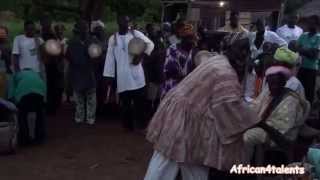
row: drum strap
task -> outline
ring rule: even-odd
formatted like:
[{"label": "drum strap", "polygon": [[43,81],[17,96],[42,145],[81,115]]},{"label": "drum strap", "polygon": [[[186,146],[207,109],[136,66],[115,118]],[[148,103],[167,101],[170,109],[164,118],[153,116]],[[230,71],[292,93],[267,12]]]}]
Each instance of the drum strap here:
[{"label": "drum strap", "polygon": [[[117,33],[114,33],[114,46],[117,46],[118,45],[117,38]],[[132,37],[136,37],[136,35],[134,29],[130,29],[129,32],[134,36]]]}]

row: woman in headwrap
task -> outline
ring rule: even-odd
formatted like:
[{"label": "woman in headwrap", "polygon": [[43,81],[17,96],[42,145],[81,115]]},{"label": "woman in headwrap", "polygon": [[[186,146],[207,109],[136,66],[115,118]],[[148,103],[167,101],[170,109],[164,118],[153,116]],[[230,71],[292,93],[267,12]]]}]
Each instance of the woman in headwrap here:
[{"label": "woman in headwrap", "polygon": [[180,38],[181,38],[181,42],[177,44],[171,45],[167,50],[165,62],[164,67],[164,81],[161,92],[161,97],[164,97],[165,94],[174,87],[185,77],[194,69],[193,57],[195,53],[196,36],[193,29],[193,26],[189,24],[185,24],[180,27],[177,31]]},{"label": "woman in headwrap", "polygon": [[275,145],[284,148],[288,148],[292,142],[294,142],[309,112],[310,106],[306,99],[290,89],[285,87],[287,82],[292,76],[291,70],[283,66],[271,66],[266,72],[266,79],[269,91],[269,96],[262,101],[258,101],[251,107],[258,113],[261,120],[260,124],[256,127],[248,130],[244,135],[244,139],[246,146],[248,159],[252,158],[254,147],[258,145],[267,144],[271,146]]},{"label": "woman in headwrap", "polygon": [[246,65],[245,59],[249,54],[249,40],[240,34],[227,51],[225,56],[219,55],[197,64],[200,65],[186,77],[173,89],[165,96],[161,103],[148,128],[147,138],[154,146],[154,153],[144,180],[174,180],[179,170],[181,170],[182,178],[193,180],[207,180],[210,167],[215,169],[229,171],[233,164],[238,164],[242,163],[245,156],[243,148],[243,133],[248,129],[256,125],[258,122],[257,114],[253,113],[241,97],[241,88],[240,84],[244,74]]},{"label": "woman in headwrap", "polygon": [[298,72],[301,65],[301,60],[298,54],[292,51],[285,47],[280,47],[282,48],[277,49],[275,54],[274,55],[274,64],[277,65],[283,66],[288,68],[291,70],[292,74],[291,78],[287,81],[286,86],[288,88],[294,91],[304,98],[305,96],[305,91],[303,86],[299,79],[296,77]]}]

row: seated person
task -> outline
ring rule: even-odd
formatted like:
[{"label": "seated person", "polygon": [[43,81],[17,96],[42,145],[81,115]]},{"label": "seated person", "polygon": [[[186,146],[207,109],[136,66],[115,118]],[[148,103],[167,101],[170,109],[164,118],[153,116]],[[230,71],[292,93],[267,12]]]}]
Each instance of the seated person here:
[{"label": "seated person", "polygon": [[260,145],[264,144],[273,145],[284,147],[295,140],[298,134],[300,128],[303,124],[309,112],[309,104],[306,99],[290,89],[285,87],[292,74],[289,68],[281,66],[271,66],[266,72],[266,79],[270,93],[270,95],[262,101],[258,101],[253,107],[259,115],[261,122],[257,127],[248,130],[244,135],[244,139],[246,146],[248,158],[251,159],[253,154],[253,149],[256,145]]},{"label": "seated person", "polygon": [[45,124],[44,113],[45,107],[46,89],[46,85],[42,78],[41,78],[40,74],[30,69],[23,69],[23,70],[13,75],[10,85],[9,90],[9,97],[17,106],[19,110],[18,116],[19,130],[18,138],[21,145],[27,145],[32,142],[30,137],[28,123],[28,116],[30,112],[36,113],[35,132],[35,136],[34,143],[42,143],[45,138]]},{"label": "seated person", "polygon": [[[281,47],[276,50],[272,58],[272,65],[282,66],[287,68],[290,69],[291,73],[290,79],[286,82],[286,86],[284,87],[288,88],[297,93],[303,98],[305,98],[305,94],[303,85],[302,84],[296,77],[297,73],[299,70],[300,64],[299,55],[297,54],[285,47]],[[261,91],[260,95],[254,100],[253,104],[260,104],[262,103],[259,103],[264,101],[270,97],[270,92],[268,87],[266,84]]]}]

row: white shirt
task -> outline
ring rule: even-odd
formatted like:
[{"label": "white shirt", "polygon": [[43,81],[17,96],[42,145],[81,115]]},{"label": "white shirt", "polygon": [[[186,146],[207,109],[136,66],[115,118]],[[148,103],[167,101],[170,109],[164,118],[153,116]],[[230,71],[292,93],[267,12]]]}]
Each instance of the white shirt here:
[{"label": "white shirt", "polygon": [[[18,55],[18,64],[20,69],[24,69],[27,68],[32,69],[37,72],[40,72],[40,64],[36,42],[34,37],[32,38],[27,37],[24,35],[18,35],[20,36],[16,36],[14,40],[12,52],[13,55]],[[43,42],[43,40],[39,38],[39,44],[40,46]]]},{"label": "white shirt", "polygon": [[267,30],[266,30],[264,34],[264,40],[262,44],[259,49],[255,46],[256,34],[258,33],[254,32],[250,33],[249,35],[250,43],[251,57],[254,59],[262,53],[263,53],[263,44],[266,42],[275,43],[279,45],[280,46],[286,46],[288,45],[286,41],[280,37],[274,32]]},{"label": "white shirt", "polygon": [[303,34],[303,29],[298,26],[293,27],[295,28],[290,28],[286,25],[283,26],[279,28],[278,27],[277,33],[280,37],[284,39],[287,43],[289,43],[294,40],[298,40],[301,35]]},{"label": "white shirt", "polygon": [[[115,35],[111,36],[109,40],[107,53],[106,56],[106,60],[103,75],[106,77],[115,77],[115,65],[117,68],[117,92],[119,93],[132,90],[136,90],[145,87],[145,80],[144,71],[140,62],[138,65],[133,65],[132,62],[133,57],[128,53],[128,46],[129,42],[134,36],[130,31],[125,35],[121,35],[117,32],[116,37],[117,46],[115,43]],[[134,30],[135,37],[142,39],[146,43],[147,47],[145,51],[146,54],[150,55],[154,48],[154,43],[149,39],[141,32]]]},{"label": "white shirt", "polygon": [[285,87],[290,89],[294,91],[300,95],[300,96],[305,98],[305,91],[303,86],[301,82],[294,76],[292,76],[287,82]]}]

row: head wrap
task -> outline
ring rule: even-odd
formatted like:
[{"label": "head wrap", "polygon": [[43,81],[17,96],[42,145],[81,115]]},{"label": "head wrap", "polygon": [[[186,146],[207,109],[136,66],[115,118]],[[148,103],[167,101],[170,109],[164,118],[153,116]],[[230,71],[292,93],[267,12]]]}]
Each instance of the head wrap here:
[{"label": "head wrap", "polygon": [[4,27],[0,27],[0,39],[7,39],[8,37],[8,33],[6,28]]},{"label": "head wrap", "polygon": [[297,64],[298,62],[299,55],[296,53],[292,51],[285,47],[282,47],[277,49],[274,55],[274,59],[278,62],[285,63],[289,65],[293,65],[293,66]]},{"label": "head wrap", "polygon": [[285,67],[281,66],[273,66],[267,69],[265,75],[267,76],[265,77],[272,75],[278,74],[282,74],[288,78],[289,78],[293,75],[292,74],[291,70]]},{"label": "head wrap", "polygon": [[91,29],[90,29],[92,33],[94,31],[96,27],[100,27],[105,28],[105,24],[100,20],[95,20],[97,21],[92,21],[91,24]]},{"label": "head wrap", "polygon": [[180,37],[195,36],[194,28],[193,25],[189,24],[184,24],[180,26],[179,26],[177,30],[177,32]]}]

